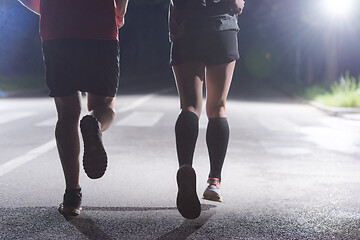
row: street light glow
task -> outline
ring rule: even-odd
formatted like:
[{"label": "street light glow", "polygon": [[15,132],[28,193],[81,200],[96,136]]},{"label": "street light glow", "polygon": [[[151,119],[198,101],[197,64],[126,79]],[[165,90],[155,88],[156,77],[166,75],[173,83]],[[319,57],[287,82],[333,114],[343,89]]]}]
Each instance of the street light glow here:
[{"label": "street light glow", "polygon": [[344,18],[349,15],[351,11],[354,4],[354,0],[343,0],[341,1],[337,0],[323,0],[323,5],[326,13],[332,17],[337,18]]}]

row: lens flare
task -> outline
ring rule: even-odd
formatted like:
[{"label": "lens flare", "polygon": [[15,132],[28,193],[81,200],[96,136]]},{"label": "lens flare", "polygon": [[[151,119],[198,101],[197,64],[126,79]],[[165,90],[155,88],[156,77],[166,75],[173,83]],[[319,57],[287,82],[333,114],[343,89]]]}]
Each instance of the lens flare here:
[{"label": "lens flare", "polygon": [[354,4],[354,0],[340,0],[342,1],[336,0],[323,0],[323,6],[326,13],[327,14],[335,18],[346,18],[350,13],[352,9]]}]

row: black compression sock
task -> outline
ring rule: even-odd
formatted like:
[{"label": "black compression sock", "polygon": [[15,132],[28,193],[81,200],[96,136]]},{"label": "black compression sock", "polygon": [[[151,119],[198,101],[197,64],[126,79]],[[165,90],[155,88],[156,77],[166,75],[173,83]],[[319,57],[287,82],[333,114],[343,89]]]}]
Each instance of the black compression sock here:
[{"label": "black compression sock", "polygon": [[179,166],[185,165],[186,164],[192,166],[193,156],[198,135],[199,128],[198,123],[199,125],[199,119],[196,114],[190,111],[182,111],[179,115],[175,125],[176,144]]},{"label": "black compression sock", "polygon": [[210,118],[208,123],[206,135],[206,141],[208,149],[210,161],[210,171],[209,178],[219,178],[221,181],[221,172],[225,157],[227,150],[228,143],[229,137],[229,127],[228,123],[227,118]]}]

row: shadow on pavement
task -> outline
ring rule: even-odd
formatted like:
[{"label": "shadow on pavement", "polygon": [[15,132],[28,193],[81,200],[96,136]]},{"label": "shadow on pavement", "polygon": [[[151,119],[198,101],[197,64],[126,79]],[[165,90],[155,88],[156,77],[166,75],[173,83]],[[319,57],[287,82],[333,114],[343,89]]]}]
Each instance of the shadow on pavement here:
[{"label": "shadow on pavement", "polygon": [[193,233],[200,229],[215,213],[216,212],[213,208],[217,207],[213,205],[202,204],[202,212],[199,218],[192,220],[185,219],[181,225],[173,230],[158,238],[156,239],[159,240],[183,240],[185,239]]},{"label": "shadow on pavement", "polygon": [[[158,240],[166,240],[170,239],[175,240],[186,239],[190,235],[199,229],[215,214],[214,205],[202,204],[202,213],[198,219],[194,220],[185,220],[180,226],[160,237]],[[75,227],[75,228],[89,239],[92,240],[96,240],[100,239],[105,240],[113,239],[100,229],[97,225],[86,213],[82,212],[80,216],[76,217],[65,217],[65,219]],[[85,211],[120,212],[125,211],[129,212],[134,211],[150,211],[173,210],[177,210],[177,207],[88,207],[84,206]]]},{"label": "shadow on pavement", "polygon": [[[175,207],[103,207],[89,207],[89,213],[83,212],[79,217],[65,220],[58,212],[55,206],[37,207],[0,207],[0,240],[12,239],[99,239],[103,240],[116,239],[134,239],[183,240],[193,234],[198,239],[277,239],[281,240],[296,239],[359,239],[360,233],[359,227],[360,219],[357,201],[343,201],[346,207],[339,206],[338,199],[332,199],[333,203],[321,203],[305,195],[302,199],[292,203],[288,203],[284,200],[274,203],[245,203],[237,209],[226,212],[222,211],[221,216],[216,216],[216,221],[211,220],[216,212],[216,206],[203,204],[202,207],[203,211],[200,217],[194,220],[184,220],[177,212]],[[354,194],[353,199],[358,199]]]},{"label": "shadow on pavement", "polygon": [[70,223],[80,232],[85,235],[88,239],[93,240],[101,239],[104,240],[108,240],[113,239],[110,237],[100,229],[97,225],[86,213],[82,213],[80,216],[76,217],[65,217],[66,220]]}]

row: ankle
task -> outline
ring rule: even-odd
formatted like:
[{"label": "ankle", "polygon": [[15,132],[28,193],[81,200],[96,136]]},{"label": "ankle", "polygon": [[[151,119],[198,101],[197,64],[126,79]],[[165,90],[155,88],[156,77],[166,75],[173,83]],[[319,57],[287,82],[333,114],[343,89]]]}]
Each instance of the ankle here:
[{"label": "ankle", "polygon": [[75,184],[73,185],[66,185],[66,190],[65,188],[66,191],[73,190],[81,190],[81,186],[79,184]]}]

